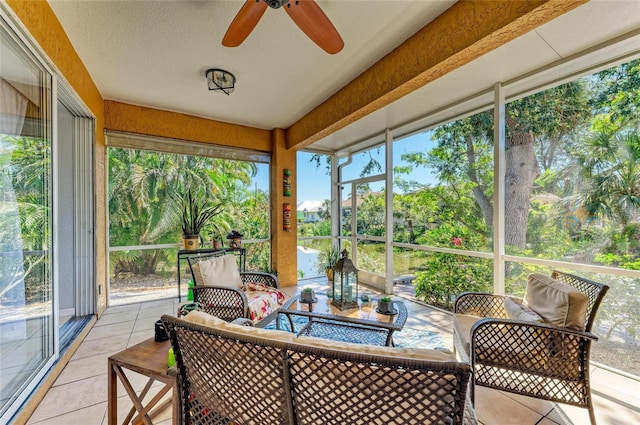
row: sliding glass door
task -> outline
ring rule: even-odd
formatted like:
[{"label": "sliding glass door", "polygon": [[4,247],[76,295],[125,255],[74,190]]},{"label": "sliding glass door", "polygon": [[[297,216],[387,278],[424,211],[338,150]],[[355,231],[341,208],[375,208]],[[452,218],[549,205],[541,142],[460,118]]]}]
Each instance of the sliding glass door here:
[{"label": "sliding glass door", "polygon": [[51,119],[52,77],[11,34],[0,18],[0,412],[0,422],[11,415],[30,388],[47,370],[55,357],[54,334],[54,315],[51,248],[52,244],[52,162]]}]

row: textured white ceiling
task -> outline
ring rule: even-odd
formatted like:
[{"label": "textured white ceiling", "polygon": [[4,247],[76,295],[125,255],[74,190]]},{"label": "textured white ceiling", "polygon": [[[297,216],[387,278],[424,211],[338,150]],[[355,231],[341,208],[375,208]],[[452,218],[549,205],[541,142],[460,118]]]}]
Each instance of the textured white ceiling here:
[{"label": "textured white ceiling", "polygon": [[[51,0],[50,4],[105,99],[113,100],[262,128],[286,128],[330,96],[452,5],[456,1],[350,0],[317,0],[345,41],[345,48],[336,55],[328,55],[305,36],[283,10],[268,9],[254,30],[240,47],[232,48],[223,47],[220,40],[244,1],[141,1]],[[322,150],[337,150],[390,128],[402,127],[405,123],[492,87],[496,81],[507,81],[620,35],[640,28],[640,0],[592,1],[529,33],[314,144],[311,148]],[[205,70],[213,67],[224,68],[237,77],[236,89],[230,96],[206,90]]]},{"label": "textured white ceiling", "polygon": [[[60,1],[52,0],[50,4],[104,98],[262,128],[286,128],[327,98],[452,5],[456,1],[367,1],[321,0],[317,2],[345,40],[345,48],[336,55],[328,55],[305,36],[283,10],[267,9],[257,26],[241,46],[234,48],[223,47],[220,41],[244,1]],[[236,89],[230,96],[206,90],[205,70],[213,67],[226,69],[237,77]]]}]

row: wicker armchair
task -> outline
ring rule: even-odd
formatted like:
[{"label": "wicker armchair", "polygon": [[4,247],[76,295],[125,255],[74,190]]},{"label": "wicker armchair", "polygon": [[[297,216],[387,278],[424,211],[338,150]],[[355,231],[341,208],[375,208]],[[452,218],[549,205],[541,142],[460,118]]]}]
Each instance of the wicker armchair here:
[{"label": "wicker armchair", "polygon": [[292,425],[361,424],[376,425],[429,424],[478,425],[467,391],[471,371],[468,364],[455,361],[453,357],[440,352],[420,356],[414,351],[407,355],[401,349],[378,347],[384,354],[372,352],[370,347],[358,343],[349,349],[337,350],[315,338],[299,339],[292,333],[248,327],[234,327],[230,324],[205,325],[165,315],[162,319],[169,333],[176,358],[181,423],[190,425],[267,424]]},{"label": "wicker armchair", "polygon": [[[213,257],[218,257],[222,254],[215,253],[194,257],[189,257],[188,260],[189,265],[195,285],[190,288],[193,293],[193,301],[199,304],[199,309],[224,320],[230,322],[238,318],[250,318],[249,311],[249,301],[243,290],[225,286],[214,286],[206,285],[200,281],[199,274],[194,272],[193,266],[197,263],[204,261]],[[260,284],[272,288],[279,289],[279,282],[276,276],[268,273],[258,272],[239,272],[241,280],[243,284],[251,283]]]},{"label": "wicker armchair", "polygon": [[[590,391],[589,376],[589,359],[591,344],[597,338],[591,331],[596,312],[609,287],[568,273],[553,271],[552,278],[576,288],[587,296],[585,331],[577,331],[542,323],[535,323],[508,319],[504,307],[504,296],[482,293],[464,293],[457,298],[454,309],[456,320],[454,327],[454,349],[461,360],[470,362],[472,369],[471,396],[474,397],[474,385],[478,385],[524,395],[587,408],[592,425],[596,423]],[[471,326],[470,334],[463,338],[460,329]],[[472,316],[486,317],[479,320]],[[471,343],[465,345],[466,338]]]}]

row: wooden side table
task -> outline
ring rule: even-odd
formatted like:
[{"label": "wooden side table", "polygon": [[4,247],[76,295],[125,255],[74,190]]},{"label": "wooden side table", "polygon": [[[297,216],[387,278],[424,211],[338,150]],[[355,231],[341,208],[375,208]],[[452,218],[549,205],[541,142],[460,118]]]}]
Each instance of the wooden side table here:
[{"label": "wooden side table", "polygon": [[[156,342],[153,337],[109,357],[108,362],[108,425],[118,425],[117,392],[117,378],[120,380],[134,405],[122,424],[141,423],[152,425],[151,418],[172,404],[172,423],[176,425],[180,422],[178,397],[176,376],[167,375],[167,357],[170,346],[170,341]],[[147,376],[149,380],[140,394],[136,393],[125,373],[125,369]],[[165,384],[159,391],[145,406],[143,400],[156,380]],[[172,397],[156,407],[156,405],[168,391],[172,391]]]}]

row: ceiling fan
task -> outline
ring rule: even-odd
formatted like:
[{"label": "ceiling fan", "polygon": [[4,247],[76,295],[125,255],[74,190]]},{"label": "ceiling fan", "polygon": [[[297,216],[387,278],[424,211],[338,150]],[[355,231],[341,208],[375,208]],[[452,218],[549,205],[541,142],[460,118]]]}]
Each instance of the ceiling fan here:
[{"label": "ceiling fan", "polygon": [[319,6],[312,0],[247,0],[230,25],[223,39],[222,44],[228,47],[235,47],[240,45],[248,36],[257,24],[268,6],[274,9],[284,8],[287,13],[300,29],[315,43],[329,54],[339,53],[344,46],[344,42],[331,22]]}]

